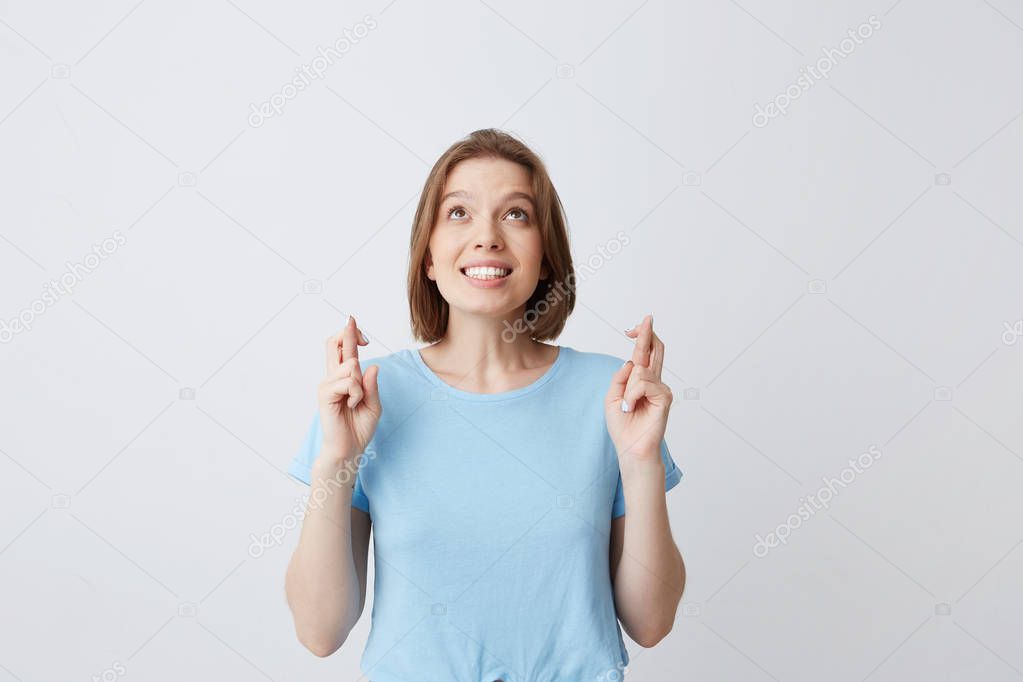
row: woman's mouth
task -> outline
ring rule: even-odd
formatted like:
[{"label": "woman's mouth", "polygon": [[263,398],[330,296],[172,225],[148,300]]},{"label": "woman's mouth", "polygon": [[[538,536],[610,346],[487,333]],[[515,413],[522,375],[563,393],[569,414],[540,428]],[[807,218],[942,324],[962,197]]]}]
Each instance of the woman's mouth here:
[{"label": "woman's mouth", "polygon": [[490,288],[502,285],[507,279],[512,269],[496,267],[474,267],[461,268],[461,272],[471,285],[481,288]]}]

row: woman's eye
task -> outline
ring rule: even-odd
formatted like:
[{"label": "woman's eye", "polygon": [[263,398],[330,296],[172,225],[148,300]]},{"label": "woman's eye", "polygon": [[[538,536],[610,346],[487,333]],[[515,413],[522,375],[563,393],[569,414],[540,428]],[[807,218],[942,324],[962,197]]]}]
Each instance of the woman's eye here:
[{"label": "woman's eye", "polygon": [[[523,222],[528,222],[529,216],[525,210],[518,208],[513,208],[505,215],[513,220]],[[457,206],[447,210],[446,214],[448,219],[463,219],[467,217],[467,212],[463,207]]]}]

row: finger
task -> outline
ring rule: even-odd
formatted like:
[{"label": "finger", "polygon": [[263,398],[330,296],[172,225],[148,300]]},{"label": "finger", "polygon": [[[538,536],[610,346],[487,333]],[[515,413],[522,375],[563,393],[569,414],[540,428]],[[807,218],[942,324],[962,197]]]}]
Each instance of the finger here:
[{"label": "finger", "polygon": [[621,395],[619,402],[619,409],[623,412],[631,412],[635,410],[636,403],[636,399],[634,390],[630,391],[631,386],[634,386],[637,381],[636,376],[636,370],[639,368],[630,361],[631,371]]},{"label": "finger", "polygon": [[612,376],[610,385],[606,394],[605,399],[606,404],[620,402],[625,392],[626,385],[633,366],[630,359],[624,363]]},{"label": "finger", "polygon": [[637,391],[637,385],[643,381],[648,375],[650,370],[648,368],[633,364],[622,394],[621,409],[624,412],[630,412],[635,410],[637,399],[642,396],[642,391]]},{"label": "finger", "polygon": [[345,377],[333,378],[324,380],[319,387],[320,396],[332,403],[342,404],[350,394],[354,380],[350,375]]},{"label": "finger", "polygon": [[353,375],[351,378],[352,380],[352,385],[349,394],[347,405],[350,408],[355,408],[364,396],[364,391],[361,383],[362,379]]},{"label": "finger", "polygon": [[649,370],[645,373],[638,371],[644,368],[638,368],[626,388],[623,400],[631,409],[627,411],[632,411],[641,399],[645,398],[655,404],[665,405],[670,403],[670,389],[662,382],[654,380],[649,374]]},{"label": "finger", "polygon": [[[351,375],[355,380],[348,404],[349,408],[355,408],[364,397],[363,378],[360,361],[358,354],[358,345],[365,345],[369,343],[369,339],[365,335],[358,327],[354,316],[349,315],[343,336],[342,358],[343,356],[342,366],[350,367]],[[348,349],[352,350],[350,355],[346,353]]]},{"label": "finger", "polygon": [[326,373],[328,376],[334,374],[337,370],[340,364],[339,353],[339,335],[332,335],[326,339]]},{"label": "finger", "polygon": [[357,329],[355,320],[353,316],[349,315],[347,322],[341,334],[341,362],[353,357],[358,358],[358,346],[356,332]]},{"label": "finger", "polygon": [[653,327],[653,318],[652,314],[648,314],[645,318],[645,324],[640,338],[644,340],[642,344],[645,362],[644,367],[651,367],[652,355],[653,348],[656,337]]},{"label": "finger", "polygon": [[654,333],[653,340],[653,348],[651,354],[651,362],[650,367],[655,375],[659,381],[662,376],[662,370],[665,346],[663,342]]},{"label": "finger", "polygon": [[351,396],[348,402],[348,406],[354,408],[361,401],[364,396],[364,391],[362,387],[363,381],[363,374],[361,370],[360,360],[357,358],[351,358],[342,363],[342,367],[348,372],[353,379],[353,387],[351,392]]},{"label": "finger", "polygon": [[635,336],[638,332],[639,328],[645,320],[645,316],[640,323],[630,328],[624,330],[627,335],[631,336]]},{"label": "finger", "polygon": [[372,411],[378,415],[382,413],[382,406],[380,400],[377,378],[379,374],[379,365],[372,365],[366,372],[362,382],[365,395],[363,399],[364,404]]},{"label": "finger", "polygon": [[350,358],[342,362],[327,376],[327,380],[333,380],[347,377],[351,377],[354,383],[351,393],[351,399],[346,403],[350,407],[354,407],[362,398],[364,393],[361,387],[363,376],[359,358]]},{"label": "finger", "polygon": [[638,379],[633,386],[625,389],[625,398],[633,408],[640,399],[646,399],[654,405],[660,405],[666,407],[670,405],[672,400],[671,390],[665,382],[648,379]]},{"label": "finger", "polygon": [[632,338],[637,338],[642,330],[642,328],[646,322],[648,315],[643,317],[640,322],[634,326],[630,328],[625,330],[626,335]]},{"label": "finger", "polygon": [[634,363],[638,366],[645,367],[649,366],[651,346],[652,328],[652,316],[648,314],[637,327],[638,334],[632,357]]}]

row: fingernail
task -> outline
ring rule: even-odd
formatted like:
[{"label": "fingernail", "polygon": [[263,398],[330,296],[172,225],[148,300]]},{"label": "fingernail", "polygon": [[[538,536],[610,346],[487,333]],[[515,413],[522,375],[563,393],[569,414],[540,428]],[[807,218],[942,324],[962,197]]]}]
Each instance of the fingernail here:
[{"label": "fingernail", "polygon": [[629,412],[629,407],[627,402],[623,399],[621,403],[621,411],[624,412]]},{"label": "fingernail", "polygon": [[360,336],[363,342],[365,343],[369,343],[369,340],[367,336],[360,329]]}]

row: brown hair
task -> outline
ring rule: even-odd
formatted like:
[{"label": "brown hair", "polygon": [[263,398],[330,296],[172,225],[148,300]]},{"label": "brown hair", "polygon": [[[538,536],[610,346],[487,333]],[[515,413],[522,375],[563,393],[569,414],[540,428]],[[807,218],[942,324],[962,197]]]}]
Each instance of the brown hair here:
[{"label": "brown hair", "polygon": [[548,267],[548,276],[540,280],[526,304],[526,313],[521,328],[516,320],[516,330],[523,333],[528,325],[530,337],[538,341],[555,339],[561,332],[575,304],[575,275],[572,262],[563,206],[541,159],[520,140],[505,132],[490,128],[475,131],[450,146],[435,163],[426,180],[415,215],[411,236],[408,281],[408,292],[412,333],[415,338],[432,344],[442,338],[447,328],[449,309],[435,282],[427,277],[424,265],[430,236],[437,217],[442,193],[449,173],[456,164],[467,159],[481,157],[498,157],[520,164],[530,172],[544,254],[543,258]]}]

